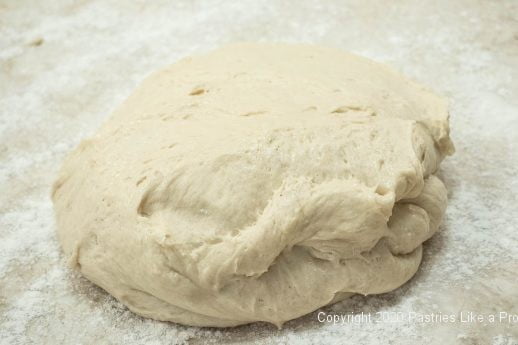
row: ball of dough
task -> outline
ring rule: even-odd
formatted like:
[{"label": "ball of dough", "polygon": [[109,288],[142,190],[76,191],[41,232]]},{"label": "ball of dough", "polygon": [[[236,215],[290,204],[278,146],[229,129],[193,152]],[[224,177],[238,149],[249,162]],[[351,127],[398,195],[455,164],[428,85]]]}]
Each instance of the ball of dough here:
[{"label": "ball of dough", "polygon": [[436,232],[448,201],[443,183],[434,175],[442,158],[454,152],[449,136],[447,102],[385,66],[360,57],[332,49],[304,45],[240,44],[225,47],[205,55],[187,58],[148,77],[91,138],[82,142],[67,158],[53,189],[59,240],[73,267],[136,313],[146,317],[189,325],[225,327],[265,320],[280,327],[284,322],[355,294],[380,294],[397,288],[414,275],[421,261],[422,244]]}]

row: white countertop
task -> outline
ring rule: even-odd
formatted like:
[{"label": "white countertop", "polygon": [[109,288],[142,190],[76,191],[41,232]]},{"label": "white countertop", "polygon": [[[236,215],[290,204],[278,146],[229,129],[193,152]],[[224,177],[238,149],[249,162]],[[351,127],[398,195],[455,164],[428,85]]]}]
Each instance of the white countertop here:
[{"label": "white countertop", "polygon": [[[365,0],[343,1],[294,0],[280,1],[135,1],[130,4],[119,1],[20,1],[1,1],[0,7],[0,344],[137,344],[216,343],[379,344],[518,344],[518,1],[441,0],[437,1],[404,0],[387,2]],[[450,202],[441,232],[426,243],[421,269],[412,280],[392,293],[369,297],[358,296],[321,310],[328,314],[370,313],[372,322],[320,323],[317,312],[287,323],[281,331],[263,323],[228,329],[203,329],[144,319],[131,313],[109,295],[66,267],[56,239],[50,188],[64,155],[95,129],[147,74],[185,56],[235,41],[269,41],[314,43],[342,48],[391,65],[451,99],[451,127],[457,153],[442,164],[441,174],[450,192]],[[461,316],[453,322],[417,322],[416,317],[443,314]],[[414,319],[377,322],[377,311]],[[502,313],[515,314],[517,321],[501,320]],[[484,320],[470,319],[471,312],[481,315]],[[496,322],[490,322],[490,315],[496,315]]]}]

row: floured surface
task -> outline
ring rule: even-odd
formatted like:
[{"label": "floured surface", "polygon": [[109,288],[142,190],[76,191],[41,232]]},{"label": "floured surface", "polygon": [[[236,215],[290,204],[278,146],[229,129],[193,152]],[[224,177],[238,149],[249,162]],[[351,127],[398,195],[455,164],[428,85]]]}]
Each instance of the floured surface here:
[{"label": "floured surface", "polygon": [[1,343],[89,343],[103,340],[107,343],[178,342],[202,343],[208,340],[244,343],[261,340],[266,342],[339,343],[345,338],[366,343],[385,341],[436,343],[444,342],[512,344],[516,342],[516,324],[463,324],[371,323],[336,325],[319,323],[315,313],[289,323],[280,332],[267,325],[252,325],[229,330],[204,330],[142,319],[128,311],[99,289],[66,269],[56,242],[49,189],[64,154],[75,146],[81,138],[92,134],[106,116],[143,77],[167,62],[235,40],[273,40],[314,43],[340,47],[387,63],[452,99],[451,123],[457,154],[444,162],[442,176],[451,195],[443,230],[425,245],[423,265],[416,277],[395,292],[379,296],[358,297],[325,309],[329,313],[393,311],[421,313],[471,311],[487,314],[503,311],[518,313],[516,288],[517,236],[515,223],[516,185],[517,102],[510,97],[517,94],[517,22],[511,17],[517,10],[513,2],[496,4],[457,2],[453,5],[446,2],[425,6],[420,2],[404,2],[389,10],[362,2],[320,8],[316,3],[255,4],[177,3],[172,9],[158,4],[121,7],[96,3],[76,4],[54,3],[39,9],[17,2],[4,4],[0,9],[2,17],[1,53],[1,126],[2,146],[0,150],[2,187],[0,274],[1,279],[0,321]]}]

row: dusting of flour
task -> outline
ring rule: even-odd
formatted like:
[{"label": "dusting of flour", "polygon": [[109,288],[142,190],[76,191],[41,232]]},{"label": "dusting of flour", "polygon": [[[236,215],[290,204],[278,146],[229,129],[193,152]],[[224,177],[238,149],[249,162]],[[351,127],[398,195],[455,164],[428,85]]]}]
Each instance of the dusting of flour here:
[{"label": "dusting of flour", "polygon": [[333,46],[391,64],[399,70],[451,99],[451,132],[458,152],[443,162],[442,175],[451,196],[442,230],[426,243],[423,263],[415,278],[396,291],[378,296],[358,296],[321,310],[328,314],[392,312],[429,314],[473,311],[486,315],[502,312],[518,314],[518,232],[516,228],[518,184],[518,115],[518,23],[512,15],[518,12],[516,1],[399,1],[388,8],[379,3],[360,1],[265,1],[185,1],[167,2],[67,1],[40,2],[5,1],[0,6],[0,344],[153,344],[254,343],[341,344],[345,340],[360,344],[396,343],[401,344],[518,344],[518,323],[458,323],[374,322],[335,324],[318,322],[318,311],[286,324],[282,331],[261,323],[229,329],[202,329],[149,320],[134,315],[107,294],[67,268],[56,241],[52,207],[49,197],[50,186],[65,154],[78,144],[80,139],[93,133],[109,114],[147,74],[182,57],[235,41],[268,41],[303,42]]}]

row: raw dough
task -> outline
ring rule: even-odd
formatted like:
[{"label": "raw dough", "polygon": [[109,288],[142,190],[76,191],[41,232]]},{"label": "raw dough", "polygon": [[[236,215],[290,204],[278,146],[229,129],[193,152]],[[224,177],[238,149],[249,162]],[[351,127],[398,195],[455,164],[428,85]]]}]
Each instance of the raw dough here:
[{"label": "raw dough", "polygon": [[108,120],[94,137],[85,141],[66,159],[53,190],[59,239],[73,266],[138,314],[156,319],[201,326],[232,326],[261,320],[281,326],[284,322],[355,294],[378,294],[398,288],[415,273],[421,261],[422,243],[436,232],[445,209],[447,198],[444,184],[434,175],[443,157],[454,152],[449,136],[447,102],[384,65],[333,49],[301,45],[243,44],[228,46],[208,54],[185,59],[148,77]]}]

